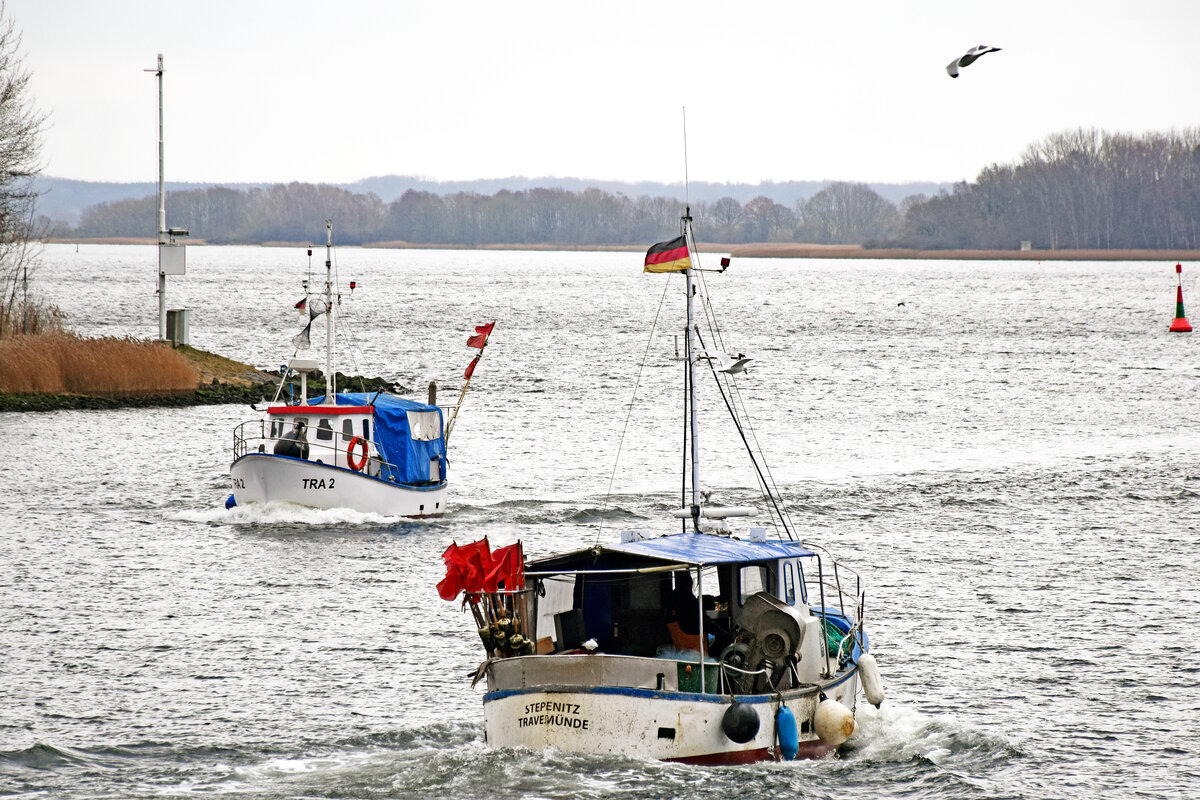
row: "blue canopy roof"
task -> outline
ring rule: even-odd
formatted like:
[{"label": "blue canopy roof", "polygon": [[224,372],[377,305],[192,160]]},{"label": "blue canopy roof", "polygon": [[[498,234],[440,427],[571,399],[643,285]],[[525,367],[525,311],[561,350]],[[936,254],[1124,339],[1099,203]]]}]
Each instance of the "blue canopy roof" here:
[{"label": "blue canopy roof", "polygon": [[707,565],[771,560],[789,558],[815,556],[814,552],[796,542],[773,540],[759,542],[742,540],[702,533],[681,533],[656,538],[604,546],[605,550],[693,565]]},{"label": "blue canopy roof", "polygon": [[[382,458],[396,467],[396,474],[392,476],[397,482],[413,484],[430,482],[430,462],[437,458],[440,463],[440,476],[444,481],[446,474],[446,451],[444,435],[444,421],[439,407],[380,392],[348,392],[336,394],[336,405],[374,406],[374,431],[372,436]],[[408,412],[436,412],[438,438],[426,440],[413,438]],[[307,405],[320,405],[324,400],[324,395],[310,400]]]}]

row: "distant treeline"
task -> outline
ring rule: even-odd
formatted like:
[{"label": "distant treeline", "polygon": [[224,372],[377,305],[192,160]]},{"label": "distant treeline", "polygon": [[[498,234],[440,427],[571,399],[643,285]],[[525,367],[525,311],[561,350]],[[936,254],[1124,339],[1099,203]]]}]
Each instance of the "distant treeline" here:
[{"label": "distant treeline", "polygon": [[[714,243],[791,242],[942,249],[1016,249],[1026,240],[1039,249],[1200,249],[1200,130],[1138,136],[1083,130],[1058,134],[1030,147],[1017,165],[987,167],[973,183],[964,182],[933,196],[913,195],[895,205],[864,184],[834,183],[789,207],[762,195],[742,203],[730,196],[691,204],[699,238]],[[327,185],[295,183],[242,190],[217,187],[169,193],[168,220],[211,243],[243,243],[320,241],[326,217],[334,220],[339,244],[360,244],[384,242],[469,246],[489,244],[586,245],[646,244],[675,232],[684,203],[669,197],[631,197],[594,188],[577,191],[531,188],[484,195],[467,191],[444,195],[411,189],[388,204],[372,193],[358,193]],[[77,227],[57,225],[50,235],[68,238],[146,237],[155,231],[155,197],[102,203],[86,209]]]}]

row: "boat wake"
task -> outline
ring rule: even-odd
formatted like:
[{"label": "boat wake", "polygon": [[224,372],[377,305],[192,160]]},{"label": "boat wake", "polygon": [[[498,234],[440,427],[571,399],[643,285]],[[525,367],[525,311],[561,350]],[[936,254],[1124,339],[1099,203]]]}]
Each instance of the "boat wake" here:
[{"label": "boat wake", "polygon": [[949,716],[931,716],[889,701],[878,710],[861,701],[856,712],[856,732],[843,749],[841,757],[858,761],[889,763],[920,762],[954,772],[969,765],[972,772],[988,764],[1006,763],[1025,754],[1018,745],[993,733],[970,727]]},{"label": "boat wake", "polygon": [[279,503],[251,504],[226,509],[219,507],[200,509],[182,510],[165,514],[164,519],[207,524],[230,524],[240,526],[290,526],[326,528],[332,526],[394,526],[400,523],[409,524],[419,521],[396,516],[388,516],[346,508],[317,509],[286,502]]}]

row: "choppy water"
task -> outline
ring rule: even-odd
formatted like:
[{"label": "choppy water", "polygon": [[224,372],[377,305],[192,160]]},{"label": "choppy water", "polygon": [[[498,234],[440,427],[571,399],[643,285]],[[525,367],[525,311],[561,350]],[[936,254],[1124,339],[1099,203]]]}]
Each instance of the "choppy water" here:
[{"label": "choppy water", "polygon": [[[482,744],[481,695],[468,681],[482,654],[468,620],[434,593],[448,541],[523,539],[531,555],[551,552],[629,527],[645,527],[675,496],[678,380],[669,330],[646,343],[666,279],[639,273],[640,254],[341,250],[341,278],[359,281],[351,304],[359,355],[349,371],[386,375],[418,388],[437,377],[445,403],[457,394],[470,326],[496,318],[496,330],[451,443],[452,515],[430,523],[283,508],[224,510],[233,425],[254,414],[243,406],[0,415],[6,449],[0,497],[0,795],[27,798],[183,798],[218,794],[259,798],[813,797],[1032,798],[1194,797],[1200,793],[1200,674],[1195,643],[1200,639],[1200,438],[1195,417],[1200,338],[1166,333],[1174,308],[1174,264],[988,263],[745,260],[711,282],[729,348],[755,356],[743,395],[800,528],[856,566],[867,586],[867,620],[889,696],[881,711],[860,705],[860,730],[840,757],[817,762],[711,769],[554,753],[488,751]],[[287,357],[305,259],[297,249],[191,248],[188,276],[170,281],[171,305],[191,307],[192,344],[271,368]],[[84,334],[152,335],[157,328],[152,247],[51,246],[36,281]],[[747,470],[715,424],[704,431],[706,480],[733,502],[753,502]],[[613,468],[630,392],[644,351],[650,366],[640,374],[639,405]]]}]

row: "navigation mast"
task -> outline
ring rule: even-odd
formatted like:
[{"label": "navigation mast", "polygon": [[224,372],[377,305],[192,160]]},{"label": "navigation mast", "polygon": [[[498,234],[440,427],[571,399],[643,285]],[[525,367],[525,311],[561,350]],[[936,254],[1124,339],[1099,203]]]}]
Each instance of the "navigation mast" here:
[{"label": "navigation mast", "polygon": [[332,245],[332,219],[326,219],[327,236],[325,265],[326,271],[326,280],[323,294],[326,304],[326,333],[325,378],[326,382],[325,405],[336,405],[334,370],[333,360],[334,312],[331,251]]},{"label": "navigation mast", "polygon": [[158,260],[158,316],[159,326],[158,339],[167,340],[167,314],[166,275],[184,275],[186,267],[185,245],[176,243],[174,238],[189,236],[189,231],[184,228],[166,228],[165,198],[164,143],[163,126],[164,113],[163,92],[164,58],[161,53],[157,57],[157,66],[155,70],[144,70],[156,74],[158,93],[158,186],[157,242]]}]

